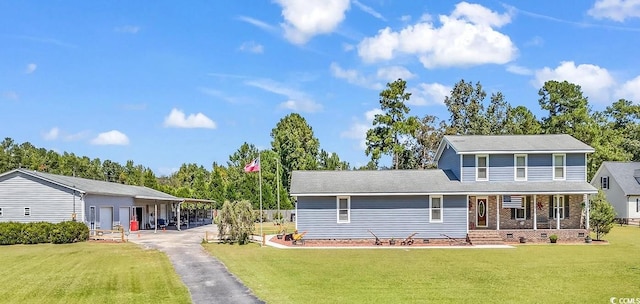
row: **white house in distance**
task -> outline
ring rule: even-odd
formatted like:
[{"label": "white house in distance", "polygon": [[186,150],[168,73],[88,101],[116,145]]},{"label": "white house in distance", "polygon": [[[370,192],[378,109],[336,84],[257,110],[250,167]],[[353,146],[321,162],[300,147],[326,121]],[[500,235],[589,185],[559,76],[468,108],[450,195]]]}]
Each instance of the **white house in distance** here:
[{"label": "white house in distance", "polygon": [[595,187],[603,190],[609,203],[613,205],[617,213],[617,218],[622,219],[640,219],[640,162],[603,162],[591,181],[591,184]]},{"label": "white house in distance", "polygon": [[124,230],[151,229],[157,229],[159,221],[171,221],[176,217],[179,225],[180,213],[180,205],[185,200],[150,188],[75,177],[58,175],[23,169],[17,169],[0,174],[0,222],[36,222],[43,221],[55,223],[63,221],[75,220],[86,223],[90,229],[98,229],[109,230],[120,225]]}]

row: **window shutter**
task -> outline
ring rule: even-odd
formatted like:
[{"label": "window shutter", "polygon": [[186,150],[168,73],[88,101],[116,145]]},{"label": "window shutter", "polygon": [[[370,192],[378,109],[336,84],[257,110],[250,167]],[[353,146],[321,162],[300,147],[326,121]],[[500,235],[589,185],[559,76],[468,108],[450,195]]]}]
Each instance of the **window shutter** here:
[{"label": "window shutter", "polygon": [[532,215],[532,205],[531,196],[527,196],[526,204],[527,210],[527,214],[526,219],[531,219]]},{"label": "window shutter", "polygon": [[550,219],[554,218],[554,214],[553,201],[553,196],[549,196],[549,219]]},{"label": "window shutter", "polygon": [[515,214],[516,210],[514,208],[510,208],[511,214],[511,219],[515,219]]},{"label": "window shutter", "polygon": [[564,202],[564,218],[567,219],[568,219],[570,215],[569,208],[569,195],[565,195]]}]

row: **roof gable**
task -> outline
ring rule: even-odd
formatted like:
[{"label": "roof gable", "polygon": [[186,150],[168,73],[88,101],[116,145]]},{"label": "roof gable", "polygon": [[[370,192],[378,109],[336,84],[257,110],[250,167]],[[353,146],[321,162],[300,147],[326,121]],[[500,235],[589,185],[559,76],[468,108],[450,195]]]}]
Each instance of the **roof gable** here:
[{"label": "roof gable", "polygon": [[640,162],[603,162],[601,166],[602,167],[606,168],[610,175],[620,187],[623,191],[625,195],[640,195]]}]

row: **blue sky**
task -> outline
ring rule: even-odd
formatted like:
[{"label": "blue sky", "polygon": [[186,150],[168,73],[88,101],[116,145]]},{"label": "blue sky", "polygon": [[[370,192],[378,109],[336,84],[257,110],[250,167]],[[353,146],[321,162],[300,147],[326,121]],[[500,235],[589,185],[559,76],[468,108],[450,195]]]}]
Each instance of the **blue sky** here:
[{"label": "blue sky", "polygon": [[183,163],[197,163],[209,168],[213,162],[223,163],[245,141],[264,149],[270,147],[270,131],[283,116],[295,111],[305,117],[326,151],[335,152],[353,165],[365,165],[364,136],[378,107],[378,94],[387,82],[404,77],[413,95],[410,106],[414,115],[432,114],[442,119],[448,118],[443,99],[459,79],[481,83],[488,93],[502,91],[512,106],[525,105],[540,117],[537,92],[546,79],[567,80],[581,85],[595,110],[601,110],[620,97],[640,102],[640,0],[555,1],[484,1],[480,2],[367,0],[245,1],[104,1],[0,1],[0,106],[1,136],[40,147],[124,163],[129,159],[152,168],[158,174],[169,174]]}]

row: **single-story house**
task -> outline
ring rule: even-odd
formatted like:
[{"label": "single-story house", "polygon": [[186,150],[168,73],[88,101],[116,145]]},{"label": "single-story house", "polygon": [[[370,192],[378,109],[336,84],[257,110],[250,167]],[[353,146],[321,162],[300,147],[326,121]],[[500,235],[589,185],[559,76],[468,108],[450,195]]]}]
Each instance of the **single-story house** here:
[{"label": "single-story house", "polygon": [[500,135],[496,136],[445,136],[436,153],[437,169],[423,170],[333,171],[293,171],[290,192],[296,199],[297,229],[306,232],[307,239],[358,239],[371,238],[370,230],[382,238],[401,238],[417,232],[416,237],[427,239],[480,239],[495,237],[506,241],[523,237],[539,241],[546,240],[550,234],[558,234],[562,240],[584,238],[587,232],[589,212],[588,196],[598,191],[586,181],[587,154],[594,152],[593,148],[568,135]]},{"label": "single-story house", "polygon": [[150,188],[82,178],[59,175],[23,169],[16,169],[11,171],[0,174],[0,222],[36,222],[43,221],[55,223],[63,221],[74,220],[85,222],[92,229],[110,230],[120,226],[127,231],[131,229],[158,229],[158,222],[180,221],[180,204],[185,200]]},{"label": "single-story house", "polygon": [[595,187],[602,189],[606,196],[608,202],[614,206],[617,214],[617,218],[626,220],[631,219],[640,219],[640,162],[611,162],[607,161],[602,163],[600,167],[592,179],[591,184]]}]

